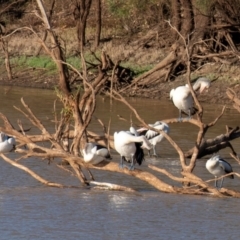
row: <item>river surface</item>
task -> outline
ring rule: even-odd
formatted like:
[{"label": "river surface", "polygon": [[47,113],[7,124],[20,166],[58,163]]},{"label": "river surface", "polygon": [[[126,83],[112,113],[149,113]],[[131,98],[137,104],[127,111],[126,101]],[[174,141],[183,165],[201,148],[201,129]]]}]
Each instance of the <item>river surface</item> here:
[{"label": "river surface", "polygon": [[[209,196],[191,196],[161,193],[139,180],[135,180],[128,176],[100,171],[93,171],[97,181],[110,182],[128,186],[138,190],[137,194],[113,191],[77,189],[72,188],[66,189],[53,188],[44,186],[25,173],[2,160],[0,171],[0,239],[108,239],[129,239],[239,239],[240,235],[239,223],[240,219],[240,199],[228,198],[219,199]],[[1,86],[0,93],[0,112],[5,113],[15,127],[20,119],[25,129],[31,127],[31,133],[40,132],[19,112],[13,106],[23,109],[20,100],[21,96],[49,131],[53,131],[54,126],[51,120],[54,119],[53,102],[56,98],[54,91]],[[139,124],[135,117],[130,112],[124,104],[115,101],[111,104],[108,98],[98,97],[95,116],[108,125],[111,118],[110,133],[121,130],[127,130],[130,126],[129,122],[119,120],[118,114],[130,121]],[[136,108],[143,119],[149,123],[178,116],[178,112],[169,100],[164,101],[132,98],[127,100]],[[48,162],[32,158],[23,161],[23,163],[50,181],[58,182],[67,185],[80,185],[75,177],[71,176],[54,164],[47,165]],[[180,169],[177,153],[165,139],[157,148],[160,158],[153,158],[147,157],[141,168],[146,169],[148,163],[167,169],[174,174],[178,174]],[[191,148],[196,138],[197,128],[187,123],[170,124],[170,136],[185,150]],[[206,138],[215,137],[225,132],[225,125],[235,127],[239,125],[239,113],[231,109],[227,109],[226,112],[216,125],[207,132]],[[222,106],[204,104],[204,122],[211,122],[220,114]],[[213,179],[205,168],[205,163],[208,157],[198,160],[194,173],[205,180]],[[229,157],[230,149],[225,149],[220,152],[221,156],[231,163],[234,171],[239,172],[239,165]],[[236,176],[235,179],[225,179],[223,186],[240,191],[239,180]],[[101,133],[102,129],[97,120],[93,119],[90,126],[90,130]],[[239,154],[239,140],[235,140],[231,143]],[[119,155],[112,151],[113,161],[119,162]],[[16,158],[16,153],[10,153],[6,156],[12,159]],[[57,111],[60,111],[60,107],[57,103]],[[171,181],[165,178],[166,182]]]}]

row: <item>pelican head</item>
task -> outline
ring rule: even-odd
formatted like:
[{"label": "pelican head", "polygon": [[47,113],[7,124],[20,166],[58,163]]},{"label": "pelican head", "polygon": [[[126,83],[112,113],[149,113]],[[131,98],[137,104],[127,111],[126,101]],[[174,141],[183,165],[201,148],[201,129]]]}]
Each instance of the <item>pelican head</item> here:
[{"label": "pelican head", "polygon": [[209,87],[210,87],[211,83],[209,79],[205,77],[202,77],[198,78],[198,79],[193,86],[193,88],[195,91],[199,89],[199,93],[201,94],[204,90],[208,91]]},{"label": "pelican head", "polygon": [[15,145],[16,143],[15,138],[11,137],[7,140],[9,144]]}]

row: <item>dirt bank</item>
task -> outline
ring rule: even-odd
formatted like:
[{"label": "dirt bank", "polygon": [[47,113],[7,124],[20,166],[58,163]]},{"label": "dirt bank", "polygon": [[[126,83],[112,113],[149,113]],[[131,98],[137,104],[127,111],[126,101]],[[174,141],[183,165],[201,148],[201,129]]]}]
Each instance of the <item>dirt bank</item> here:
[{"label": "dirt bank", "polygon": [[[191,78],[194,79],[201,76],[205,76],[212,80],[216,80],[212,84],[208,94],[201,96],[199,100],[203,102],[225,104],[231,104],[231,103],[226,94],[226,89],[231,86],[239,96],[240,90],[240,82],[239,78],[240,72],[240,68],[236,62],[234,65],[224,64],[220,62],[206,62],[206,63],[193,72],[191,74]],[[136,40],[134,39],[130,42],[123,39],[120,41],[122,42],[114,40],[104,43],[101,46],[110,57],[114,63],[121,61],[128,63],[133,63],[133,65],[142,67],[149,64],[153,67],[164,59],[167,55],[170,49],[160,49],[156,46],[151,48],[138,48],[137,52],[134,44]],[[24,68],[16,65],[12,65],[13,79],[9,82],[4,64],[0,64],[0,69],[1,73],[0,80],[0,85],[6,85],[37,88],[52,89],[58,85],[58,76],[51,74],[44,68],[34,68],[28,67]],[[133,87],[130,92],[130,96],[159,99],[168,99],[170,90],[178,86],[186,84],[186,77],[184,74],[175,77],[173,81],[158,83],[153,86],[148,86],[142,89],[136,89]],[[14,56],[16,52],[22,56],[32,56],[36,51],[38,41],[31,36],[21,34],[18,36],[13,36],[9,42],[10,54]],[[74,52],[76,45],[72,44],[73,46],[69,47]],[[67,36],[62,33],[61,37]],[[73,39],[75,44],[77,40]]]},{"label": "dirt bank", "polygon": [[[12,80],[4,79],[0,79],[0,85],[4,86],[14,86],[35,88],[48,89],[54,89],[58,84],[58,80],[57,76],[55,77],[48,77],[43,73],[39,73],[39,77],[34,77],[29,75],[16,77]],[[231,84],[225,83],[217,80],[212,83],[211,87],[208,92],[201,96],[200,96],[199,100],[202,102],[214,103],[225,104],[231,104],[230,100],[226,94],[226,89],[229,87],[233,88],[236,93],[240,96],[240,84],[233,83]],[[172,82],[160,83],[157,87],[156,85],[153,89],[149,89],[143,92],[142,90],[132,92],[131,96],[150,98],[159,99],[169,99],[169,93],[171,89],[181,85],[185,84],[184,80],[179,79]]]},{"label": "dirt bank", "polygon": [[[228,87],[232,87],[239,97],[240,95],[240,83],[239,79],[240,71],[240,67],[233,65],[235,66],[224,65],[220,63],[208,63],[190,74],[192,79],[202,76],[207,76],[211,81],[214,80],[212,83],[208,93],[200,96],[199,100],[203,102],[225,104],[232,104],[226,94],[226,90]],[[21,69],[17,66],[12,65],[13,79],[8,81],[7,72],[3,63],[0,67],[1,74],[0,79],[0,85],[4,85],[26,87],[48,89],[54,89],[58,84],[58,76],[49,73],[46,69],[40,68],[34,68],[26,67],[25,69]],[[160,83],[140,89],[132,88],[128,96],[140,97],[142,98],[165,99],[169,99],[169,93],[172,88],[186,84],[186,75],[182,75],[171,81]],[[113,44],[110,48],[108,45],[108,50],[113,61],[116,62],[121,57],[116,53],[121,52],[119,49],[127,48],[123,46],[121,47],[117,44]],[[139,65],[146,64],[149,60],[147,52],[138,50],[146,58],[142,58],[142,62],[138,62]],[[125,61],[135,62],[137,56],[131,53],[131,57],[126,58]],[[157,62],[157,55],[155,55],[150,62],[152,64]]]}]

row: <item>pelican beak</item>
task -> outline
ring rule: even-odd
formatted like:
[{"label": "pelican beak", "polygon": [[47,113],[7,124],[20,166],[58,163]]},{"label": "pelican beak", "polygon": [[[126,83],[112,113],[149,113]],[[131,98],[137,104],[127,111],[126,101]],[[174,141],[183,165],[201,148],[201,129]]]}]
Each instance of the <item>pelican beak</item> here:
[{"label": "pelican beak", "polygon": [[199,92],[201,95],[204,91],[207,92],[208,92],[208,88],[205,86],[204,86],[200,88]]}]

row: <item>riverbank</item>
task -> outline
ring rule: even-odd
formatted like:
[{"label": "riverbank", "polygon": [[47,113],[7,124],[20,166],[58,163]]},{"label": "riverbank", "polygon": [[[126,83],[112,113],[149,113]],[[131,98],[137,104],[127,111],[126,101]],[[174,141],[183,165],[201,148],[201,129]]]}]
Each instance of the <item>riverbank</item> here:
[{"label": "riverbank", "polygon": [[[30,88],[53,89],[58,85],[58,76],[49,76],[46,71],[37,69],[28,69],[28,71],[24,71],[20,72],[14,74],[13,80],[8,80],[4,73],[0,78],[0,86],[14,86]],[[240,84],[235,81],[231,82],[217,79],[212,82],[211,86],[208,92],[198,97],[201,102],[224,104],[231,104],[231,100],[227,97],[226,92],[227,88],[231,87],[235,91],[238,97],[240,94]],[[168,82],[160,83],[153,88],[143,92],[139,91],[135,91],[131,96],[139,97],[143,98],[162,99],[169,99],[169,93],[171,89],[186,83],[185,79],[182,77],[172,82]]]},{"label": "riverbank", "polygon": [[[99,47],[93,50],[94,41],[95,15],[89,15],[88,28],[86,34],[86,45],[84,49],[84,57],[87,62],[99,64],[102,51],[106,53],[114,64],[119,63],[133,72],[137,75],[144,73],[152,69],[167,57],[176,38],[172,39],[172,34],[162,34],[169,28],[165,25],[167,21],[159,21],[159,23],[150,25],[141,23],[146,23],[146,15],[142,14],[137,22],[133,21],[135,31],[130,31],[126,24],[123,26],[116,15],[110,14],[111,10],[103,19],[101,33],[101,39]],[[12,65],[13,75],[13,79],[9,81],[4,64],[4,52],[2,55],[0,67],[1,74],[0,79],[0,85],[2,85],[48,89],[54,89],[58,84],[58,77],[56,68],[52,60],[52,68],[47,67],[48,63],[44,62],[41,66],[41,58],[47,54],[42,47],[39,36],[44,35],[44,30],[38,18],[31,18],[31,24],[35,26],[38,34],[34,34],[27,27],[13,33],[7,40],[7,44],[8,54]],[[192,71],[191,78],[194,79],[201,76],[205,76],[214,81],[208,93],[198,97],[201,102],[225,104],[231,104],[231,100],[226,96],[226,88],[232,87],[238,96],[240,93],[240,79],[239,81],[240,70],[238,61],[225,61],[225,55],[222,58],[211,58],[206,57],[205,61],[193,62],[194,66]],[[79,65],[79,53],[76,21],[73,19],[72,10],[68,4],[62,4],[60,0],[55,6],[56,12],[61,12],[60,15],[53,15],[56,19],[52,21],[54,31],[59,40],[66,58],[74,58],[74,64],[67,59],[65,60],[78,69],[82,69]],[[186,84],[186,76],[183,74],[185,66],[180,66],[176,72],[171,72],[171,76],[172,81],[158,83],[153,86],[149,86],[139,89],[133,88],[130,96],[145,98],[162,99],[169,99],[169,93],[172,88]],[[23,15],[21,22],[17,21],[10,25],[8,31],[16,29],[19,23],[28,26],[29,24],[29,15]],[[31,12],[31,5],[29,5],[29,11],[24,12]],[[50,5],[50,0],[45,2]],[[36,59],[28,60],[32,57]],[[48,37],[45,42],[48,43]]]},{"label": "riverbank", "polygon": [[[240,81],[239,77],[240,73],[240,69],[236,62],[235,65],[223,64],[221,62],[209,63],[211,62],[205,64],[190,74],[192,79],[202,76],[208,77],[212,82],[209,92],[199,97],[200,102],[224,104],[232,104],[230,99],[226,96],[226,91],[229,87],[233,88],[237,95],[240,96]],[[40,59],[33,59],[38,62],[33,68],[31,65],[23,64],[21,59],[12,63],[13,79],[9,81],[3,60],[0,66],[1,75],[0,78],[0,85],[48,89],[54,89],[58,84],[58,77],[56,69],[48,69],[45,65],[49,63],[42,64],[44,65],[39,67],[39,62],[42,60],[40,55]],[[136,52],[129,42],[123,41],[121,43],[114,41],[106,43],[102,43],[101,47],[106,49],[106,53],[110,56],[111,60],[115,63],[124,57],[124,63],[132,67],[131,69],[135,72],[138,66],[144,73],[143,69],[148,66],[148,71],[162,60],[170,50],[169,51],[157,48],[148,49],[140,48]],[[169,99],[169,93],[172,88],[186,84],[186,74],[175,77],[173,81],[161,82],[152,86],[148,86],[145,88],[138,89],[134,88],[130,96],[136,97],[156,99]],[[25,41],[21,40],[22,45],[17,47],[16,40],[11,42],[11,55],[16,51],[25,50],[22,56],[26,56],[24,59],[27,63],[28,58],[27,56],[33,56],[33,52],[36,52],[36,45],[34,49],[33,43],[37,43],[37,39],[25,39],[26,35],[20,35]],[[27,52],[27,43],[30,43],[34,51],[31,49],[32,52]]]}]

